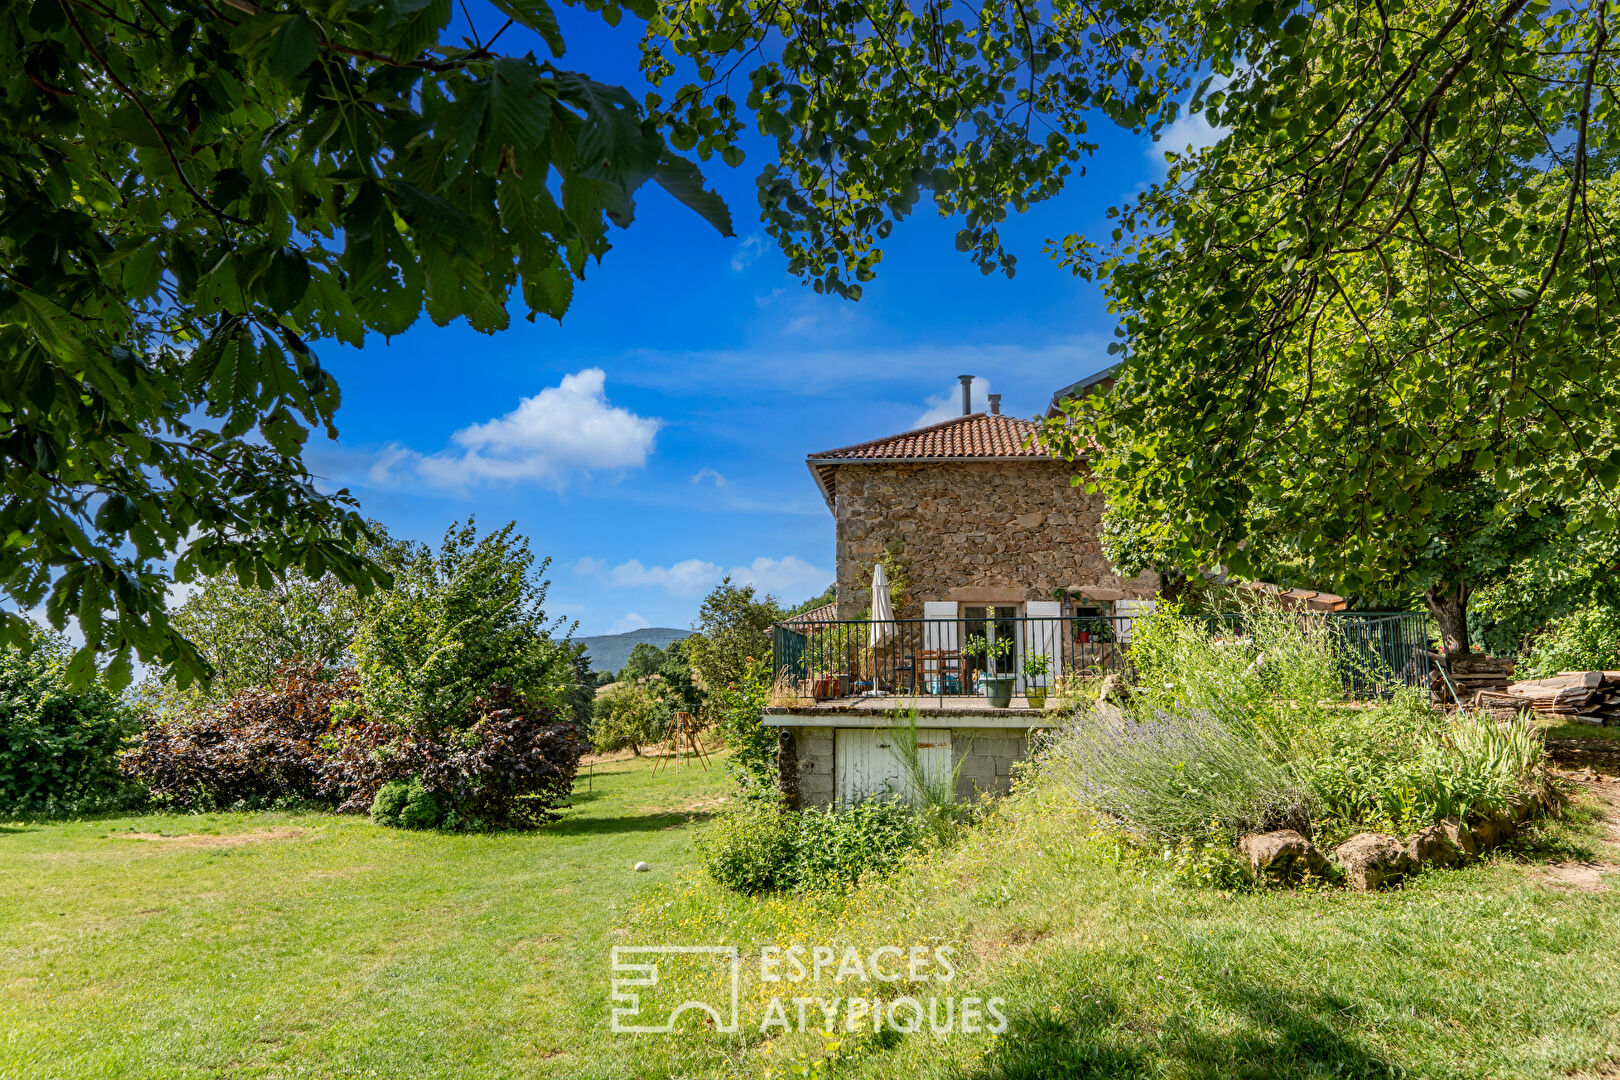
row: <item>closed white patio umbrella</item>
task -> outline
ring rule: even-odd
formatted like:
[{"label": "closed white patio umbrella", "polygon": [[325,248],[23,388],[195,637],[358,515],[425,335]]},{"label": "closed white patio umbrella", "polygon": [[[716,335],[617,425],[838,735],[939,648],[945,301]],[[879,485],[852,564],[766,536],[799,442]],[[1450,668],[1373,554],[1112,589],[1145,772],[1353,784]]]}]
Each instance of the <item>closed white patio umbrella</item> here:
[{"label": "closed white patio umbrella", "polygon": [[894,622],[894,615],[886,573],[883,566],[880,562],[874,569],[872,587],[871,621],[869,644],[874,649],[880,648],[895,636],[896,629]]}]

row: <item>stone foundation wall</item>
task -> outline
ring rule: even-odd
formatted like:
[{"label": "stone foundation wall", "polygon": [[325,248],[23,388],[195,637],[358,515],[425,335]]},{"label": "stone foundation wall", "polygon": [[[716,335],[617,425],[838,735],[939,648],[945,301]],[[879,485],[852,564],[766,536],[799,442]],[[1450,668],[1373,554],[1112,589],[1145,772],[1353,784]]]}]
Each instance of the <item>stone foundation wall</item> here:
[{"label": "stone foundation wall", "polygon": [[1161,585],[1157,573],[1126,579],[1116,574],[1101,551],[1099,532],[1104,499],[1068,482],[1079,466],[1065,461],[1030,461],[839,465],[835,502],[838,617],[852,618],[869,609],[872,565],[889,541],[903,541],[909,587],[897,618],[921,618],[923,601],[958,600],[969,603],[1007,603],[1051,599],[1055,589],[1084,585],[1117,589],[1130,598],[1151,598]]}]

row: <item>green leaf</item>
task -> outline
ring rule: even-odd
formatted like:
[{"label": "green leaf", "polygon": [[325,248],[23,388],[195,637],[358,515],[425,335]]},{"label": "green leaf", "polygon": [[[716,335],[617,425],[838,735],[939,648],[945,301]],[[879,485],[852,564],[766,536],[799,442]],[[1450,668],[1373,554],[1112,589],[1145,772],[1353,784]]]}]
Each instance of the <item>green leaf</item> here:
[{"label": "green leaf", "polygon": [[659,162],[654,178],[659,185],[690,209],[695,211],[727,238],[734,235],[730,211],[723,199],[711,189],[705,187],[703,176],[695,164],[666,152]]},{"label": "green leaf", "polygon": [[263,280],[266,299],[271,308],[280,313],[290,312],[301,301],[309,287],[310,273],[308,264],[301,252],[281,248],[273,254]]},{"label": "green leaf", "polygon": [[286,83],[294,82],[315,60],[320,50],[320,37],[318,29],[312,21],[303,15],[295,15],[284,24],[272,38],[269,46],[268,63],[272,74]]},{"label": "green leaf", "polygon": [[81,365],[85,359],[84,349],[78,338],[68,329],[70,321],[66,313],[48,300],[29,290],[19,290],[15,294],[26,324],[39,344],[60,359],[74,366]]},{"label": "green leaf", "polygon": [[138,298],[150,297],[157,289],[160,283],[163,269],[161,260],[162,250],[156,241],[144,241],[124,263],[123,284],[132,296]]},{"label": "green leaf", "polygon": [[555,14],[543,0],[492,0],[495,7],[521,24],[539,33],[554,56],[561,57],[564,53],[564,43]]}]

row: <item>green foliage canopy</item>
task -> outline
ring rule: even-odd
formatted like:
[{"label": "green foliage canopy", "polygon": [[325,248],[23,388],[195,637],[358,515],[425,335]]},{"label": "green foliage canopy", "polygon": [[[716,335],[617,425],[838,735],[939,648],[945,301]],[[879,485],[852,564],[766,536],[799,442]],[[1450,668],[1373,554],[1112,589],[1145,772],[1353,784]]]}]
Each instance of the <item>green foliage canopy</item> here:
[{"label": "green foliage canopy", "polygon": [[436,552],[423,545],[404,545],[393,571],[394,587],[376,594],[367,607],[352,646],[364,704],[372,717],[401,727],[431,729],[469,724],[478,718],[469,711],[474,700],[497,684],[511,687],[538,707],[566,707],[563,692],[577,680],[577,648],[555,634],[560,624],[544,614],[547,558],[537,565],[525,539],[515,533],[515,522],[480,538],[472,518],[449,528]]},{"label": "green foliage canopy", "polygon": [[693,635],[679,642],[710,693],[744,680],[748,671],[748,660],[765,656],[772,647],[771,627],[784,616],[781,607],[773,597],[757,595],[753,585],[734,585],[728,576],[703,601]]},{"label": "green foliage canopy", "polygon": [[[508,297],[518,294],[529,313],[561,317],[588,262],[609,250],[608,226],[631,222],[637,188],[654,180],[729,235],[729,212],[626,92],[557,65],[565,44],[544,0],[491,0],[508,24],[487,40],[450,33],[451,0],[342,4],[121,0],[90,4],[43,0],[0,7],[0,264],[0,589],[21,608],[43,608],[57,629],[74,616],[87,639],[72,671],[86,679],[97,647],[113,652],[112,679],[128,680],[133,654],[174,670],[182,681],[207,673],[207,663],[164,615],[167,583],[227,572],[265,589],[289,566],[369,592],[387,573],[354,549],[365,528],[347,492],[319,493],[300,458],[310,427],[333,434],[339,387],[317,358],[316,344],[404,332],[425,311],[439,325],[460,318],[484,332],[506,326]],[[0,610],[0,628],[18,643],[28,634],[18,613]],[[615,22],[623,9],[612,0],[587,5]]]},{"label": "green foliage canopy", "polygon": [[[1114,511],[1153,530],[1138,546],[1179,567],[1224,567],[1237,576],[1260,577],[1287,552],[1320,584],[1351,593],[1407,582],[1465,604],[1470,561],[1511,562],[1524,518],[1557,513],[1568,530],[1613,531],[1620,466],[1620,359],[1614,348],[1616,297],[1616,52],[1604,6],[1519,1],[1487,6],[1466,1],[1375,8],[1325,2],[1204,39],[1213,72],[1190,100],[1226,137],[1201,154],[1172,157],[1167,179],[1118,211],[1114,247],[1100,251],[1082,236],[1068,238],[1061,255],[1077,272],[1102,279],[1120,323],[1124,360],[1112,391],[1073,402],[1047,435],[1060,450],[1085,454]],[[1469,530],[1494,533],[1504,546],[1484,553]]]},{"label": "green foliage canopy", "polygon": [[99,685],[75,687],[67,674],[70,652],[65,640],[36,628],[22,646],[0,646],[0,810],[27,810],[92,807],[124,786],[117,769],[117,754],[140,725],[133,713],[114,695]]}]

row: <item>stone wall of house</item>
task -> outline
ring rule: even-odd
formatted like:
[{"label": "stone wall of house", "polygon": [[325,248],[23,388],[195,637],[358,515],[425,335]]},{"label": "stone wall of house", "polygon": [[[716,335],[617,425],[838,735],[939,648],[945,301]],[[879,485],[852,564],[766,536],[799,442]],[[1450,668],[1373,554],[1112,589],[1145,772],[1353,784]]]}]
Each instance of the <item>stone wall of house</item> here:
[{"label": "stone wall of house", "polygon": [[1125,597],[1151,598],[1160,586],[1159,576],[1150,572],[1128,580],[1115,573],[1102,552],[1099,535],[1103,498],[1069,482],[1077,466],[1066,461],[1030,461],[839,465],[835,501],[838,616],[853,619],[869,608],[872,564],[888,542],[903,541],[909,589],[897,618],[920,618],[924,601],[958,600],[969,603],[1004,603],[1051,599],[1056,589],[1083,586],[1117,589]]}]

